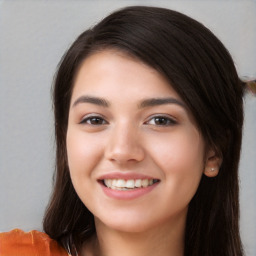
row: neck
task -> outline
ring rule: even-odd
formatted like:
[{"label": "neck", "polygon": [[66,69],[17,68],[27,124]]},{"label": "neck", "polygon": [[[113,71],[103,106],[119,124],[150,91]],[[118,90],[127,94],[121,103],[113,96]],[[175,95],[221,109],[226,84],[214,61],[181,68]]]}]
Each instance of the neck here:
[{"label": "neck", "polygon": [[149,256],[153,255],[170,256],[183,256],[184,252],[184,242],[185,224],[185,220],[181,219],[172,223],[161,225],[142,232],[133,233],[120,231],[109,228],[99,221],[95,219],[96,231],[96,236],[86,246],[82,255],[103,256],[119,256],[120,254],[123,256]]}]

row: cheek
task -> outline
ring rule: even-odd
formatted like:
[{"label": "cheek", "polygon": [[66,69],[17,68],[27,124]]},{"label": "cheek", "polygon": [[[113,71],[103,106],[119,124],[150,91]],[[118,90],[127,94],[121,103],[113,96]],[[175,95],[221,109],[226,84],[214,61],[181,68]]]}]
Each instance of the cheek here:
[{"label": "cheek", "polygon": [[198,187],[203,171],[204,164],[203,160],[204,152],[204,144],[202,139],[198,133],[192,132],[184,132],[182,133],[178,133],[174,136],[170,136],[161,141],[163,142],[157,144],[157,147],[151,148],[155,151],[151,154],[154,155],[154,161],[160,168],[167,184],[167,187],[176,193],[181,195],[186,195],[192,198]]},{"label": "cheek", "polygon": [[85,135],[82,131],[78,131],[74,129],[68,129],[66,140],[67,146],[68,163],[70,172],[71,179],[75,190],[78,196],[85,205],[91,210],[91,202],[97,201],[97,198],[94,197],[94,193],[90,193],[95,189],[95,173],[94,171],[101,160],[102,154],[102,147],[99,140],[92,139],[91,136]]},{"label": "cheek", "polygon": [[180,170],[178,171],[185,174],[188,173],[188,174],[196,170],[200,169],[200,171],[202,171],[203,163],[203,151],[201,145],[196,141],[192,142],[179,140],[176,144],[174,140],[173,143],[169,148],[169,149],[164,151],[163,157],[165,160],[164,162],[163,160],[164,166],[174,166],[178,167],[174,169]]},{"label": "cheek", "polygon": [[165,135],[167,136],[158,139],[162,140],[157,143],[153,143],[157,146],[153,147],[154,153],[158,158],[163,167],[171,166],[173,167],[177,166],[174,169],[180,170],[180,172],[186,172],[190,173],[190,170],[194,170],[199,168],[202,172],[203,164],[204,148],[204,144],[203,140],[197,130],[190,127],[186,127],[178,130],[176,133],[172,133]]},{"label": "cheek", "polygon": [[91,136],[87,136],[82,132],[69,129],[67,133],[67,139],[66,137],[67,147],[68,163],[72,179],[75,176],[84,176],[90,174],[91,170],[97,165],[100,160],[101,150],[101,144],[96,142],[100,140],[92,140]]}]

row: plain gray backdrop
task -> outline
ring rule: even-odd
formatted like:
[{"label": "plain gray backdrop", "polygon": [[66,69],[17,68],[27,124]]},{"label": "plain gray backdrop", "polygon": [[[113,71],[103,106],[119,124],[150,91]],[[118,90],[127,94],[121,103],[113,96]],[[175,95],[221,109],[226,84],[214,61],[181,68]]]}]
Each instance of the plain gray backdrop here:
[{"label": "plain gray backdrop", "polygon": [[[86,1],[78,0],[69,1],[59,0],[54,1],[32,0],[6,0],[0,2],[0,231],[7,231],[14,228],[42,230],[41,222],[48,199],[51,192],[54,163],[54,137],[50,90],[55,69],[62,55],[80,33],[100,20],[106,15],[118,8],[130,5],[149,5],[165,7],[180,11],[200,21],[212,30],[221,40],[229,50],[234,59],[240,76],[256,77],[256,1],[250,0],[217,0],[213,1],[185,0],[176,1],[124,0]],[[256,98],[248,94],[245,99],[245,122],[242,158],[240,166],[241,194],[241,223],[242,239],[248,256],[256,256],[256,154]]]}]

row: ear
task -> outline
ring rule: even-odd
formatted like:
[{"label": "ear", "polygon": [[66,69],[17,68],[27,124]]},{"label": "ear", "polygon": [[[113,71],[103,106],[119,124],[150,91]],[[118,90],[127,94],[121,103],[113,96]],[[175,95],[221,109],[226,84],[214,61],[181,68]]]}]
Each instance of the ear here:
[{"label": "ear", "polygon": [[214,150],[209,150],[209,151],[206,156],[206,158],[204,170],[204,174],[209,177],[216,177],[218,175],[220,167],[222,163],[222,157],[217,154],[216,153]]}]

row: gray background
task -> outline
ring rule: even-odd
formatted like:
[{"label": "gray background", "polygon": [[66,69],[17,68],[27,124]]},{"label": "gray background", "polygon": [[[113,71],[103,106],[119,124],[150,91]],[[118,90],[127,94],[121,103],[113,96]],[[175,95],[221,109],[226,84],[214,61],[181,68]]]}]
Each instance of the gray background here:
[{"label": "gray background", "polygon": [[[235,61],[240,76],[256,77],[256,1],[251,0],[209,1],[184,0],[176,1],[137,1],[126,0],[84,1],[74,1],[6,0],[0,2],[0,231],[7,231],[14,228],[20,228],[24,230],[36,229],[41,230],[41,222],[51,189],[54,160],[54,139],[50,89],[56,66],[64,52],[81,32],[98,21],[103,17],[117,8],[129,5],[152,5],[170,8],[180,11],[202,22],[218,36],[230,51]],[[247,94],[245,102],[245,122],[242,158],[240,168],[241,190],[241,221],[242,239],[248,256],[256,256],[256,137],[255,133],[256,123],[256,98]]]}]

